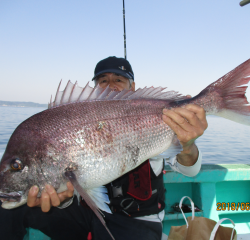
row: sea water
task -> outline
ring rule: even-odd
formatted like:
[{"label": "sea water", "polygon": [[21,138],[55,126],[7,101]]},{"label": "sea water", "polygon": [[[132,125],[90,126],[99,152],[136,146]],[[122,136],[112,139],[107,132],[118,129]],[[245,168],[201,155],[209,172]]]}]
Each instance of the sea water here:
[{"label": "sea water", "polygon": [[[234,164],[239,163],[246,164],[250,164],[250,126],[243,125],[224,119],[214,116],[208,116],[207,118],[209,126],[205,132],[201,137],[196,140],[196,144],[199,148],[202,153],[203,157],[203,164]],[[8,141],[12,133],[17,126],[23,121],[34,114],[44,110],[46,110],[42,108],[20,107],[0,107],[0,158],[2,157]]]}]

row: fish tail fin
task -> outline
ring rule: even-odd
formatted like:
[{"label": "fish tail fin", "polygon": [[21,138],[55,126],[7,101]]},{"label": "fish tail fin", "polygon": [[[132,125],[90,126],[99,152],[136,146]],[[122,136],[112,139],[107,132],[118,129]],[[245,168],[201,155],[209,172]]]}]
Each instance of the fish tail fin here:
[{"label": "fish tail fin", "polygon": [[245,95],[247,86],[241,86],[247,84],[250,80],[250,59],[249,59],[231,71],[215,82],[211,84],[195,97],[193,99],[202,104],[200,104],[206,111],[207,115],[211,114],[215,115],[246,125],[250,125],[250,106]]}]

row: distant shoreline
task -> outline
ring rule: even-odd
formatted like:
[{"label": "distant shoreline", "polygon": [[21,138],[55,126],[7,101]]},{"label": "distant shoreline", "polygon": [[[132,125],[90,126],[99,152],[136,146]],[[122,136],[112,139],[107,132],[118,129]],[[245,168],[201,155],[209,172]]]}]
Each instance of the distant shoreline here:
[{"label": "distant shoreline", "polygon": [[14,102],[10,101],[0,101],[0,106],[5,107],[37,107],[46,108],[49,106],[46,104],[42,104],[31,102],[16,102],[12,101]]}]

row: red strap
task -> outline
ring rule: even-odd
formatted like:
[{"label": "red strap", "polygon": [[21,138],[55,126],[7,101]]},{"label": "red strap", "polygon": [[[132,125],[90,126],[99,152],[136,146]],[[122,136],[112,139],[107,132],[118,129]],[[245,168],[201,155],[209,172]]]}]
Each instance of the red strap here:
[{"label": "red strap", "polygon": [[87,237],[87,240],[92,240],[92,235],[90,231]]},{"label": "red strap", "polygon": [[140,200],[144,201],[149,199],[151,197],[152,193],[151,183],[150,168],[150,163],[148,159],[147,161],[146,161],[138,167],[130,172],[129,173],[129,184],[128,191],[127,193],[137,199]]}]

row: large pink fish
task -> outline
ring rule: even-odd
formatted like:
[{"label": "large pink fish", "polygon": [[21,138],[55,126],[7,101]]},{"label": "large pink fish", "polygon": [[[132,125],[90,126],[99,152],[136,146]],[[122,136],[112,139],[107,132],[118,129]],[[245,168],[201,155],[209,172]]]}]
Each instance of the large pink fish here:
[{"label": "large pink fish", "polygon": [[173,91],[163,92],[163,88],[149,88],[139,89],[135,92],[124,90],[120,92],[113,91],[109,88],[103,89],[98,86],[94,89],[88,86],[81,88],[69,82],[63,92],[57,92],[54,102],[50,103],[49,109],[34,115],[23,122],[17,127],[10,139],[0,164],[0,198],[3,202],[2,207],[7,209],[14,208],[26,203],[28,190],[36,184],[41,192],[46,184],[51,184],[59,192],[66,190],[66,182],[70,180],[78,192],[85,200],[104,223],[98,209],[110,212],[104,201],[108,203],[105,187],[101,187],[135,168],[145,161],[171,148],[173,150],[169,154],[176,154],[181,151],[181,147],[171,145],[175,135],[168,125],[162,121],[162,108],[172,108],[194,103],[204,108],[207,114],[214,114],[243,124],[250,125],[250,107],[245,96],[246,86],[241,86],[248,83],[250,79],[250,59],[245,62],[206,88],[193,98],[189,99]]}]

